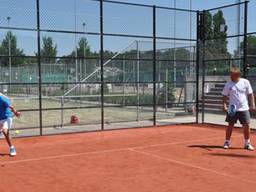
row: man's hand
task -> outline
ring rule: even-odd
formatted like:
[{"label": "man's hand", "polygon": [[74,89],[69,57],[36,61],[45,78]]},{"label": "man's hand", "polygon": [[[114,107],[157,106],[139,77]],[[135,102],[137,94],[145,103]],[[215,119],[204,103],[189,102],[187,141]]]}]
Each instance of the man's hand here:
[{"label": "man's hand", "polygon": [[14,115],[19,118],[21,116],[21,112],[16,111],[15,110]]},{"label": "man's hand", "polygon": [[255,94],[250,94],[248,97],[249,101],[250,111],[252,112],[256,111],[255,103],[254,98],[255,100],[254,95]]},{"label": "man's hand", "polygon": [[227,113],[228,111],[228,110],[227,106],[223,106],[223,111]]},{"label": "man's hand", "polygon": [[10,106],[11,111],[13,112],[15,116],[19,118],[21,115],[21,113],[15,110],[16,109],[12,106]]},{"label": "man's hand", "polygon": [[228,111],[228,106],[227,108],[228,104],[228,97],[227,96],[223,96],[223,111],[227,113]]},{"label": "man's hand", "polygon": [[256,111],[256,107],[254,106],[255,107],[250,107],[250,111],[253,112],[255,112]]}]

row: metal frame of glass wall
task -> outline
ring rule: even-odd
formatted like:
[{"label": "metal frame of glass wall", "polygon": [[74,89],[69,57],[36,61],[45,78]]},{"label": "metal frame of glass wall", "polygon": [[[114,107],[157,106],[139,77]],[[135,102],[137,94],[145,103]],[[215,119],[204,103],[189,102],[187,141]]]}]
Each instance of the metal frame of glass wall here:
[{"label": "metal frame of glass wall", "polygon": [[[229,78],[229,69],[233,66],[240,67],[243,77],[247,78],[248,71],[247,60],[247,25],[248,5],[248,1],[243,2],[224,6],[206,10],[200,12],[201,17],[202,34],[200,42],[200,49],[201,53],[200,62],[202,67],[200,72],[202,78],[202,82],[201,91],[199,88],[201,95],[201,101],[202,123],[223,124],[223,123],[216,121],[212,121],[210,118],[208,119],[209,114],[224,114],[222,110],[222,105],[218,106],[217,113],[212,111],[208,112],[206,108],[214,107],[214,106],[208,98],[220,96],[220,103],[222,99],[221,92],[217,94],[213,92],[211,94],[211,90],[215,90],[220,89]],[[207,37],[207,32],[205,26],[207,26],[207,16],[209,19],[209,14],[213,19],[215,14],[219,13],[227,16],[226,20],[229,20],[224,22],[224,27],[227,27],[223,33],[226,36],[211,36],[209,33]],[[217,52],[211,55],[210,52],[214,52],[217,46],[221,47],[224,44],[235,52],[231,53],[227,50],[221,52]],[[213,66],[217,67],[214,69],[223,70],[219,74],[215,71],[217,78],[212,77],[214,72],[210,71],[209,68],[213,68]],[[219,85],[219,87],[212,87],[215,85]]]},{"label": "metal frame of glass wall", "polygon": [[[28,82],[7,80],[0,83],[2,87],[14,86],[14,93],[17,89],[26,90],[35,97],[35,102],[32,108],[26,107],[21,110],[26,117],[31,115],[31,119],[38,117],[36,123],[27,127],[20,127],[16,129],[39,129],[38,135],[49,134],[45,128],[60,126],[60,131],[54,133],[62,133],[63,119],[67,113],[72,116],[72,110],[98,110],[92,115],[97,116],[97,122],[92,121],[81,125],[99,125],[96,130],[105,130],[109,124],[129,121],[131,120],[109,120],[107,115],[113,113],[108,109],[128,109],[132,111],[148,110],[150,115],[150,126],[161,125],[158,121],[159,107],[163,107],[163,112],[165,106],[174,106],[178,109],[187,106],[195,106],[193,118],[189,123],[199,123],[199,107],[204,114],[204,93],[200,94],[201,87],[199,78],[203,78],[202,84],[203,90],[206,81],[204,80],[205,72],[200,70],[201,65],[205,65],[206,59],[202,59],[202,45],[206,40],[200,41],[202,12],[195,10],[190,10],[113,1],[109,0],[91,0],[83,1],[94,5],[97,16],[89,22],[97,22],[95,29],[91,32],[84,30],[85,24],[75,12],[75,27],[68,26],[63,22],[55,22],[54,17],[64,17],[57,11],[62,2],[56,7],[54,14],[47,13],[46,6],[54,5],[54,2],[46,0],[26,1],[32,5],[28,15],[24,15],[24,21],[15,26],[9,25],[0,25],[0,30],[31,33],[34,38],[30,41],[35,43],[34,49],[35,55],[0,55],[1,60],[23,58],[28,61],[32,60],[38,64],[35,68],[37,77],[30,76]],[[42,52],[42,39],[45,34],[57,35],[63,41],[70,36],[74,38],[86,36],[94,39],[98,47],[97,53],[82,56],[77,53],[77,49],[70,55],[45,56]],[[99,64],[89,72],[94,75],[87,78],[79,77],[79,71],[74,74],[75,79],[59,81],[45,80],[45,71],[50,70],[50,66],[43,64],[47,60],[54,59],[56,63],[61,62],[68,66],[72,64],[80,69],[88,70],[82,66],[84,61],[97,63]],[[123,92],[134,87],[134,94],[130,94],[136,100],[136,104],[127,102],[125,97],[121,102],[113,104],[109,103],[107,90],[109,85],[123,85]],[[178,87],[181,96],[185,85],[192,88],[189,93],[194,94],[193,98],[186,101],[167,100],[161,99],[166,92],[161,90],[169,89],[170,79],[172,86]],[[68,102],[78,102],[75,97],[70,98],[64,97],[72,91],[79,92],[80,87],[98,87],[99,91],[90,95],[86,104],[72,105]],[[109,51],[110,44],[118,45],[120,41],[129,42],[137,48],[124,49],[124,51]],[[129,63],[124,68],[130,76],[127,80],[122,76],[123,80],[105,74],[118,73],[119,65],[125,62]],[[45,99],[55,96],[48,93],[49,89],[57,90],[58,86],[62,92],[57,95],[61,105],[46,104]],[[121,15],[124,9],[140,13],[145,23],[129,19],[131,15]],[[178,20],[185,16],[190,20],[183,24],[187,27],[194,26],[189,29],[184,28],[182,33],[177,34],[176,27]],[[150,69],[131,75],[131,65],[138,69],[138,62],[143,66]],[[49,124],[45,121],[51,113],[62,123]],[[191,71],[192,76],[181,80],[176,78],[176,74],[184,75],[184,67],[187,71]],[[185,59],[178,55],[179,48],[190,53]],[[73,0],[74,7],[82,12],[83,7],[78,0]],[[148,91],[148,98],[141,102],[141,94]],[[125,22],[134,23],[133,27],[126,28]],[[112,23],[112,18],[120,17],[118,23]],[[145,31],[135,30],[139,27],[144,27]],[[143,124],[137,124],[131,127],[143,127]],[[245,14],[247,14],[247,2],[245,2]],[[245,32],[242,36],[246,37],[246,22],[244,28]],[[217,8],[218,10],[238,4]],[[164,31],[168,27],[175,31]],[[167,17],[171,18],[166,22],[162,21]],[[55,67],[57,71],[66,69]],[[9,75],[15,76],[14,72],[10,71]],[[68,21],[71,16],[62,18]],[[81,99],[82,93],[75,96]],[[81,27],[77,25],[78,21],[82,23]],[[170,71],[175,75],[166,75]],[[128,128],[121,124],[119,128]],[[184,33],[190,30],[190,35]],[[246,57],[243,57],[244,63],[246,63]],[[105,64],[111,62],[111,67]],[[80,132],[79,129],[71,132]],[[179,66],[181,71],[176,71]],[[12,6],[18,7],[18,3]],[[110,12],[116,13],[110,16]],[[170,54],[164,55],[165,51]],[[246,55],[246,48],[243,53]],[[172,121],[166,124],[173,124]],[[69,67],[67,70],[73,71]],[[145,90],[145,85],[149,87]],[[171,114],[168,113],[166,118]]]}]

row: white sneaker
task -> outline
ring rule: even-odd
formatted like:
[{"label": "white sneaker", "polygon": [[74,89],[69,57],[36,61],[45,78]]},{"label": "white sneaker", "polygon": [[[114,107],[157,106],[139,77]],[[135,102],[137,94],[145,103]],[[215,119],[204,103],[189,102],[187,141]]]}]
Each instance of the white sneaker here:
[{"label": "white sneaker", "polygon": [[246,143],[244,147],[244,149],[252,151],[254,151],[254,148],[251,143]]},{"label": "white sneaker", "polygon": [[10,156],[14,157],[15,156],[17,155],[16,149],[13,145],[11,148],[10,146]]},{"label": "white sneaker", "polygon": [[229,149],[231,144],[229,141],[225,141],[223,148],[225,149]]}]

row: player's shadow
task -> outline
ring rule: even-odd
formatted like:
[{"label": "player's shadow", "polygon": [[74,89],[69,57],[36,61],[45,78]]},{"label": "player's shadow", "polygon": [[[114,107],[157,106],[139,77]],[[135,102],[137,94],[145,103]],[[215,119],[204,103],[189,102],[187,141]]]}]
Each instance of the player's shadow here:
[{"label": "player's shadow", "polygon": [[213,156],[222,157],[226,157],[241,158],[256,158],[256,156],[254,155],[239,154],[233,153],[210,153],[209,155]]},{"label": "player's shadow", "polygon": [[[223,149],[224,151],[223,146],[215,145],[191,145],[187,147],[194,148],[199,148],[204,149],[210,151],[214,150],[215,149]],[[237,150],[242,148],[230,147],[231,150]]]},{"label": "player's shadow", "polygon": [[2,157],[5,156],[9,156],[9,154],[7,153],[0,153],[1,158]]}]

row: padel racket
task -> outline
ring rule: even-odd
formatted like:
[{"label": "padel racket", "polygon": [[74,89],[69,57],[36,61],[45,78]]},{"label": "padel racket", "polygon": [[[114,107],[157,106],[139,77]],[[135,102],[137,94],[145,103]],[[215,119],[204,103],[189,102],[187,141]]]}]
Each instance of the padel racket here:
[{"label": "padel racket", "polygon": [[236,105],[232,105],[234,104],[230,105],[229,106],[228,111],[228,115],[232,117],[235,116],[237,110]]}]

